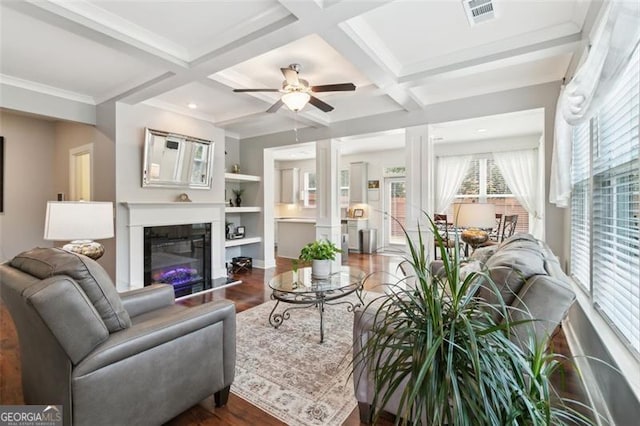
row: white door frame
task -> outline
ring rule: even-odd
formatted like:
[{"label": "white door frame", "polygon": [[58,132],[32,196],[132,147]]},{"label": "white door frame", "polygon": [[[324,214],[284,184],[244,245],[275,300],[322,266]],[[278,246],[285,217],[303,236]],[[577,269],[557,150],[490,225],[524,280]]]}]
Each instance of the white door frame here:
[{"label": "white door frame", "polygon": [[89,199],[84,201],[90,201],[93,199],[94,189],[93,168],[94,157],[93,153],[94,149],[93,143],[89,143],[69,150],[69,200],[78,201],[78,190],[76,186],[76,169],[75,165],[77,157],[85,154],[89,154],[89,177],[90,181],[89,190]]},{"label": "white door frame", "polygon": [[[391,221],[393,220],[391,217],[391,184],[395,182],[404,182],[406,187],[407,182],[406,177],[402,176],[396,177],[385,177],[383,187],[383,211],[388,214],[383,215],[383,231],[382,240],[383,247],[388,247],[393,246],[390,240],[391,234]],[[398,243],[393,243],[393,245],[399,245]]]}]

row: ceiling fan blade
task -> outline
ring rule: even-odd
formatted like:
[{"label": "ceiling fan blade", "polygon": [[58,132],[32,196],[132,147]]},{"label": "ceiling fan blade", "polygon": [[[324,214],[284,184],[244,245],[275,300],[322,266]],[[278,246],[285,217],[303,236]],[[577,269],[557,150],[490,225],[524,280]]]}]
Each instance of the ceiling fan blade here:
[{"label": "ceiling fan blade", "polygon": [[279,89],[268,89],[264,88],[266,89],[233,89],[233,92],[278,92],[281,90]]},{"label": "ceiling fan blade", "polygon": [[329,112],[333,110],[335,108],[330,105],[319,99],[313,96],[311,96],[308,102],[324,112]]},{"label": "ceiling fan blade", "polygon": [[270,107],[266,112],[269,113],[275,113],[283,104],[283,103],[282,99],[280,99]]},{"label": "ceiling fan blade", "polygon": [[315,86],[311,86],[311,91],[314,92],[342,91],[356,91],[356,86],[352,83],[343,83],[339,84],[331,84]]},{"label": "ceiling fan blade", "polygon": [[291,68],[281,68],[281,72],[282,72],[286,80],[288,85],[294,86],[298,86],[299,85],[298,72],[295,70]]}]

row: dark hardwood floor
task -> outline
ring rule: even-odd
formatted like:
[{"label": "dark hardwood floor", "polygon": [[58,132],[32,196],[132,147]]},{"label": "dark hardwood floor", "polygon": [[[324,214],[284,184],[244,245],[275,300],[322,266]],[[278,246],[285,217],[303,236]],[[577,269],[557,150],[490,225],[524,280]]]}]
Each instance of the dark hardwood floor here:
[{"label": "dark hardwood floor", "polygon": [[[228,404],[221,408],[215,408],[211,397],[171,420],[168,424],[176,426],[181,425],[280,425],[285,424],[231,393]],[[267,282],[275,274],[291,269],[291,262],[287,259],[278,258],[276,268],[269,270],[254,269],[235,276],[243,281],[241,284],[188,299],[182,302],[187,305],[197,305],[223,298],[235,301],[238,313],[269,300],[270,293]],[[4,305],[0,309],[0,405],[24,404],[21,385],[21,370],[18,340],[12,320]],[[392,256],[360,254],[349,254],[349,264],[373,275],[367,281],[366,289],[372,291],[380,291],[380,285],[394,280],[388,274],[395,274],[398,263],[401,259]],[[561,396],[582,401],[587,400],[578,376],[571,366],[567,365],[563,374],[558,376],[554,381],[562,388]],[[554,349],[561,354],[570,355],[562,330],[553,339]],[[355,408],[344,425],[360,425],[358,412]],[[393,424],[393,417],[387,416],[378,424],[383,425]]]}]

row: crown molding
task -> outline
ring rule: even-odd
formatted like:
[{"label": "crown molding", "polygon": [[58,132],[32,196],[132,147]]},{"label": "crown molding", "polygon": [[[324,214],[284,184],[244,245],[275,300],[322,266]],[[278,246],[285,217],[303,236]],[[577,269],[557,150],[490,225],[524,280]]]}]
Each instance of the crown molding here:
[{"label": "crown molding", "polygon": [[96,102],[94,97],[62,89],[57,88],[43,84],[10,76],[2,74],[0,74],[0,83],[28,90],[53,96],[77,102],[79,102],[95,106]]}]

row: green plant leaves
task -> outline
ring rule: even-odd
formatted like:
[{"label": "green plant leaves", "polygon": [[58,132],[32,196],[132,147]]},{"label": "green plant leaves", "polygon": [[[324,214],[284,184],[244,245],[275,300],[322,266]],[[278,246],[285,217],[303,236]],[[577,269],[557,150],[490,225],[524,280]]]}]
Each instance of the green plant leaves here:
[{"label": "green plant leaves", "polygon": [[[386,405],[400,393],[396,424],[463,425],[508,425],[591,424],[590,420],[564,404],[557,396],[550,381],[550,375],[558,366],[557,355],[548,350],[546,342],[539,342],[532,338],[527,349],[510,341],[510,328],[524,321],[511,322],[499,290],[486,270],[470,273],[461,280],[461,260],[456,248],[450,256],[434,223],[427,216],[443,262],[441,272],[434,274],[428,261],[421,230],[418,225],[417,241],[412,241],[404,228],[409,256],[406,260],[416,288],[407,288],[405,279],[392,286],[388,293],[366,307],[376,313],[367,340],[353,362],[362,362],[374,385],[373,409],[375,422]],[[475,295],[481,285],[496,293],[498,303],[491,305]],[[491,315],[496,310],[500,312],[500,320]]]},{"label": "green plant leaves", "polygon": [[302,248],[298,259],[304,262],[310,262],[313,260],[335,260],[336,253],[341,253],[341,250],[330,241],[326,240],[317,240],[306,245]]}]

